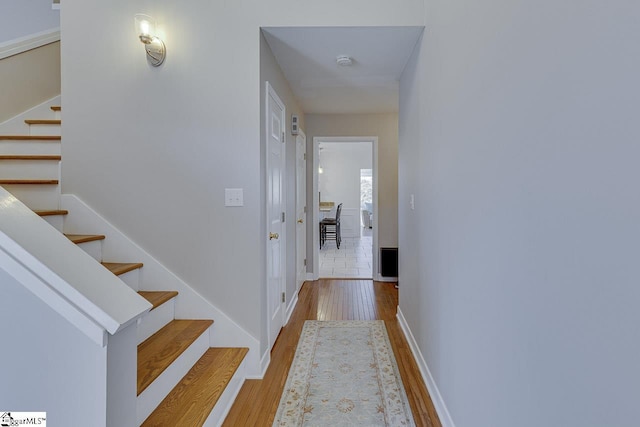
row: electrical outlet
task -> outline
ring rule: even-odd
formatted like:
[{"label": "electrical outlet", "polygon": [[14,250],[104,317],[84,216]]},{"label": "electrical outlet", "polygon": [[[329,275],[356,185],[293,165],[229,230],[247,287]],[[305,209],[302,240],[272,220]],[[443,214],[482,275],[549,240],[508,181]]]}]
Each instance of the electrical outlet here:
[{"label": "electrical outlet", "polygon": [[243,188],[225,188],[225,206],[230,207],[244,206],[243,199]]}]

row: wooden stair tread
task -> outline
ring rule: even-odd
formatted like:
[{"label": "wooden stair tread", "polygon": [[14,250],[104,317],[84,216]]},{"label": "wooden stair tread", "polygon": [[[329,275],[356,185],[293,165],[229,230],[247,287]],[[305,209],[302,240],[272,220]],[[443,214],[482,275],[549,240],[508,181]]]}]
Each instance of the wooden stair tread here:
[{"label": "wooden stair tread", "polygon": [[0,185],[9,185],[13,184],[30,185],[56,185],[60,182],[57,180],[33,180],[13,179],[4,179],[0,181]]},{"label": "wooden stair tread", "polygon": [[60,141],[62,136],[56,135],[45,135],[41,136],[37,135],[0,135],[0,140],[4,140],[37,141]]},{"label": "wooden stair tread", "polygon": [[61,106],[52,106],[49,108],[53,111],[61,111]]},{"label": "wooden stair tread", "polygon": [[213,322],[213,320],[189,320],[181,319],[172,321],[138,346],[137,369],[137,392],[138,396],[201,335],[206,331]]},{"label": "wooden stair tread", "polygon": [[0,155],[0,160],[61,160],[61,155]]},{"label": "wooden stair tread", "polygon": [[193,367],[144,422],[141,426],[163,426],[167,425],[194,426],[202,426],[237,369],[248,352],[248,348],[209,348]]},{"label": "wooden stair tread", "polygon": [[66,215],[68,214],[68,210],[36,210],[35,213],[40,216],[47,216],[62,215]]},{"label": "wooden stair tread", "polygon": [[26,124],[33,125],[60,125],[62,120],[58,119],[28,119],[24,121]]},{"label": "wooden stair tread", "polygon": [[106,262],[102,262],[102,265],[116,275],[120,275],[133,270],[143,267],[143,263],[120,263]]},{"label": "wooden stair tread", "polygon": [[94,241],[102,240],[106,239],[104,235],[90,235],[70,234],[65,234],[66,237],[74,243],[78,244],[83,243]]},{"label": "wooden stair tread", "polygon": [[139,291],[138,294],[144,298],[153,305],[152,310],[156,308],[178,295],[178,291]]}]

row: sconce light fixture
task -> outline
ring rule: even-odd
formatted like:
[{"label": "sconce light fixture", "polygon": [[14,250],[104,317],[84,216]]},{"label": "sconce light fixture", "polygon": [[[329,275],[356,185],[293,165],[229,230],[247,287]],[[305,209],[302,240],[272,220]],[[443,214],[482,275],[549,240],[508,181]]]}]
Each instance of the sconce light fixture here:
[{"label": "sconce light fixture", "polygon": [[324,172],[324,171],[321,165],[319,165],[318,169],[318,173],[321,174]]},{"label": "sconce light fixture", "polygon": [[166,55],[166,50],[163,41],[155,35],[156,30],[155,25],[155,20],[149,16],[144,14],[135,14],[135,23],[136,31],[142,43],[144,43],[148,61],[154,66],[158,66],[162,64]]}]

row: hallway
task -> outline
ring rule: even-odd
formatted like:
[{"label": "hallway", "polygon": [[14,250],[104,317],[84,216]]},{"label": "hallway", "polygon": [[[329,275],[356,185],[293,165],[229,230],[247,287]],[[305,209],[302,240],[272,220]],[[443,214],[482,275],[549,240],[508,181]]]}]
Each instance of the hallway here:
[{"label": "hallway", "polygon": [[223,425],[231,427],[240,426],[271,426],[274,418],[302,328],[305,320],[384,320],[417,426],[440,427],[440,423],[415,361],[395,316],[398,299],[398,292],[392,283],[373,282],[369,280],[321,280],[312,282],[306,282],[300,290],[298,303],[288,324],[282,329],[271,353],[271,362],[263,380],[247,380],[243,386]]}]

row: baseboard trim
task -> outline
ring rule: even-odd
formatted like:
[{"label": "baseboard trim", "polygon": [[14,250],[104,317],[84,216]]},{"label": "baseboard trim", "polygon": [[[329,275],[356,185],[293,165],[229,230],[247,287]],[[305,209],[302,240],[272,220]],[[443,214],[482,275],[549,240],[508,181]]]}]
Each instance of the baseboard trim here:
[{"label": "baseboard trim", "polygon": [[60,27],[48,30],[0,43],[0,59],[2,59],[22,53],[60,40]]},{"label": "baseboard trim", "polygon": [[259,376],[249,375],[246,376],[246,379],[258,379],[260,380],[264,378],[266,371],[268,368],[270,364],[270,350],[267,350],[263,355],[261,358],[260,362],[261,372]]},{"label": "baseboard trim", "polygon": [[398,305],[396,316],[407,341],[419,368],[420,372],[428,390],[441,423],[442,427],[456,427],[448,410],[425,360],[410,329],[402,312]]},{"label": "baseboard trim", "polygon": [[396,277],[384,277],[380,275],[377,275],[377,277],[375,280],[375,281],[384,282],[398,282],[398,278]]},{"label": "baseboard trim", "polygon": [[293,297],[288,307],[286,312],[286,316],[284,324],[285,325],[287,324],[297,304],[298,300],[298,292],[295,292]]}]

